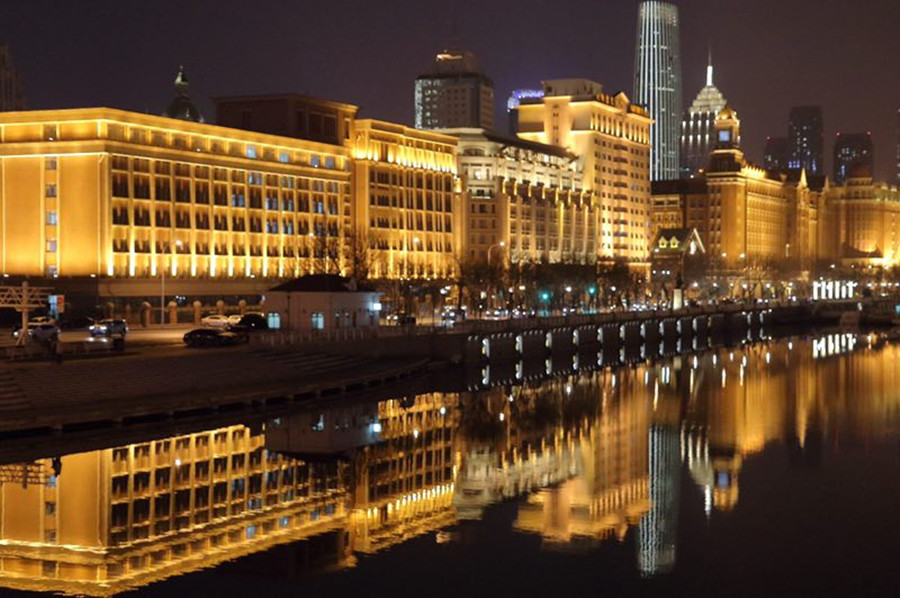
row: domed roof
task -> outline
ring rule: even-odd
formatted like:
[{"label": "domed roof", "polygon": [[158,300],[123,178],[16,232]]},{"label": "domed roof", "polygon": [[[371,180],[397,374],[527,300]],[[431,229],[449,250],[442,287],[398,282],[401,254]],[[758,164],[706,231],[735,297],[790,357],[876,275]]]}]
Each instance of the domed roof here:
[{"label": "domed roof", "polygon": [[188,121],[203,123],[204,121],[202,114],[189,97],[187,91],[189,86],[189,82],[183,66],[179,70],[175,80],[175,86],[176,94],[163,115],[172,118]]}]

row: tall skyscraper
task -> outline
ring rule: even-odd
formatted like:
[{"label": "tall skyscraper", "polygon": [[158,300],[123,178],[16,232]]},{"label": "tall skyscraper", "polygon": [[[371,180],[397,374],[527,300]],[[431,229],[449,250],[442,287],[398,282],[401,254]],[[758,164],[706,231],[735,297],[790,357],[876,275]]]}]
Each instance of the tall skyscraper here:
[{"label": "tall skyscraper", "polygon": [[651,147],[650,176],[653,181],[679,178],[680,162],[680,139],[682,96],[678,9],[674,4],[655,0],[642,1],[639,7],[634,80],[634,102],[647,108],[654,122],[651,126]]},{"label": "tall skyscraper", "polygon": [[843,184],[848,177],[853,175],[853,171],[858,167],[864,167],[867,178],[873,176],[874,166],[874,150],[870,133],[846,134],[838,133],[835,141],[833,166],[834,170],[833,178],[836,184]]},{"label": "tall skyscraper", "polygon": [[19,75],[13,64],[8,46],[5,43],[0,46],[0,111],[18,111],[27,109],[27,102]]},{"label": "tall skyscraper", "polygon": [[766,141],[764,161],[764,167],[767,171],[776,172],[786,171],[788,167],[788,137],[768,137]]},{"label": "tall skyscraper", "polygon": [[714,137],[716,116],[727,104],[726,99],[713,83],[713,70],[711,52],[707,70],[706,86],[701,90],[683,119],[681,135],[681,175],[687,177],[695,175],[701,170],[705,170],[715,143]]},{"label": "tall skyscraper", "polygon": [[428,72],[417,77],[415,87],[415,127],[421,129],[435,129],[469,127],[494,130],[494,86],[492,80],[483,74],[474,54],[469,52],[445,50],[436,56],[431,68]]},{"label": "tall skyscraper", "polygon": [[791,109],[789,119],[788,142],[788,168],[792,170],[804,169],[808,175],[824,175],[823,151],[824,147],[824,122],[822,108],[818,106],[799,106]]}]

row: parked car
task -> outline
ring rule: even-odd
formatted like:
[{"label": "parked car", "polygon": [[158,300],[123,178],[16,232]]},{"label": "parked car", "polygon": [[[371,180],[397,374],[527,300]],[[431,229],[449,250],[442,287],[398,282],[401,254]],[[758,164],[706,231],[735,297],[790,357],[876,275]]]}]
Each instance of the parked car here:
[{"label": "parked car", "polygon": [[86,329],[90,329],[93,325],[97,323],[97,320],[84,316],[63,321],[60,326],[64,329],[77,330]]},{"label": "parked car", "polygon": [[[27,329],[27,334],[29,339],[39,342],[46,342],[58,337],[60,333],[60,329],[55,323],[39,322],[29,322]],[[21,326],[15,326],[11,335],[14,339],[18,339],[22,333]]]},{"label": "parked car", "polygon": [[242,314],[233,314],[228,316],[228,320],[229,326],[233,326],[239,324],[240,320],[244,317],[243,316]]},{"label": "parked car", "polygon": [[229,346],[237,344],[245,340],[242,336],[228,331],[211,328],[199,328],[187,332],[183,337],[183,341],[190,347],[214,347]]},{"label": "parked car", "polygon": [[129,329],[125,320],[119,319],[104,319],[91,326],[89,330],[92,337],[105,336],[124,336],[128,333]]},{"label": "parked car", "polygon": [[228,316],[217,314],[213,314],[205,317],[201,319],[201,324],[207,327],[225,329],[229,324],[229,320]]},{"label": "parked car", "polygon": [[238,333],[244,333],[269,329],[267,318],[261,314],[253,313],[248,313],[241,317],[241,318],[236,324],[229,326],[229,330]]}]

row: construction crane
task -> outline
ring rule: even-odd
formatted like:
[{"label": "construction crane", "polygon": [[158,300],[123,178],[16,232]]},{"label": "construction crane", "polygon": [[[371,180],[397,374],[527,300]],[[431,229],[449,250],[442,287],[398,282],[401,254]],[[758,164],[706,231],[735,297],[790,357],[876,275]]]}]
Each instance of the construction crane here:
[{"label": "construction crane", "polygon": [[52,289],[45,287],[31,287],[27,281],[23,281],[21,286],[0,286],[0,308],[12,308],[22,313],[22,326],[17,341],[17,345],[24,345],[28,337],[28,329],[29,315],[31,311],[45,307]]}]

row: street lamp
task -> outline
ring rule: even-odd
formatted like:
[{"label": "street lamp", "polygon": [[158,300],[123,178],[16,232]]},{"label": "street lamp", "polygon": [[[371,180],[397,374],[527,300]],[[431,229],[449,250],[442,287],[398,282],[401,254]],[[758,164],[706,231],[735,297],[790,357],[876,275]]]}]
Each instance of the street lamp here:
[{"label": "street lamp", "polygon": [[[160,294],[161,302],[161,327],[165,327],[165,292],[166,270],[166,266],[164,258],[161,261],[162,268],[161,269],[161,296]],[[183,246],[182,240],[175,240],[176,253],[177,253],[177,249]]]}]

